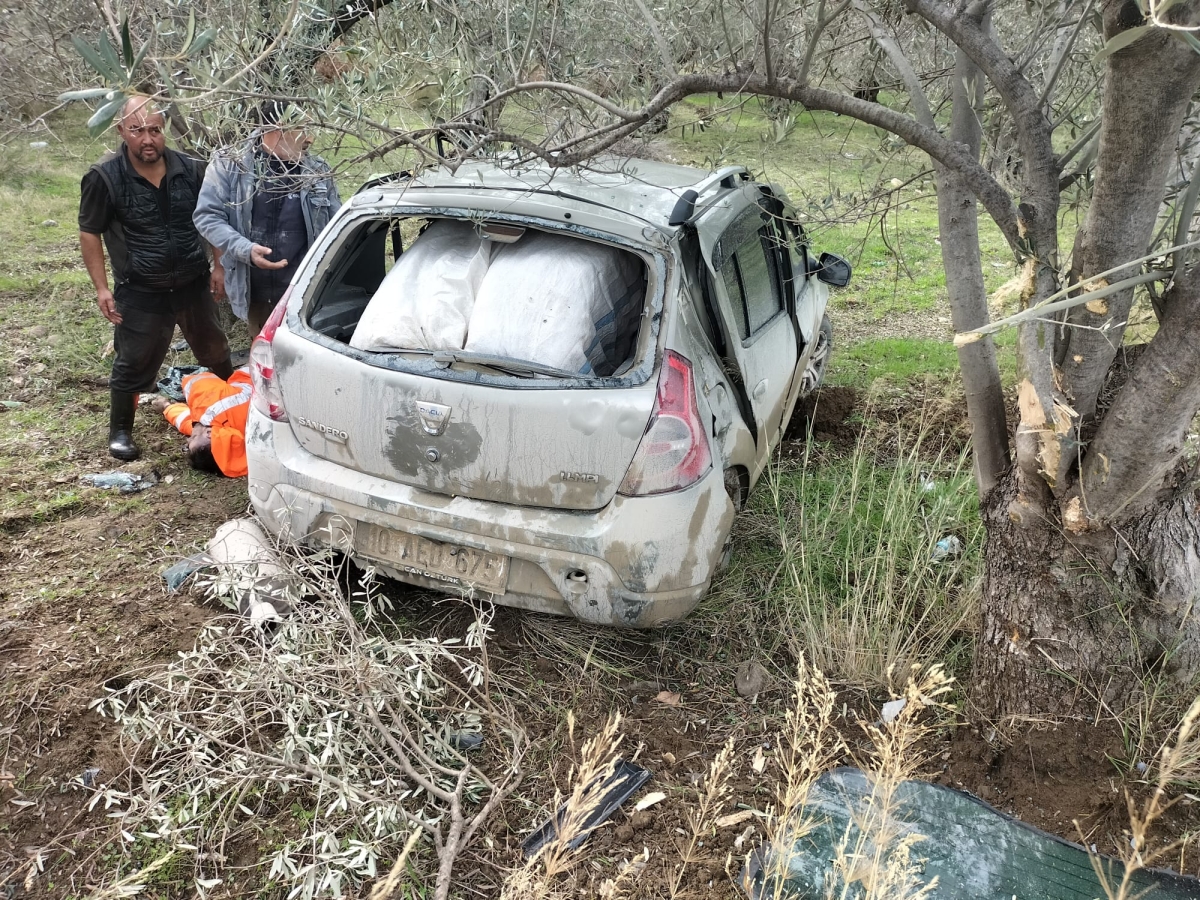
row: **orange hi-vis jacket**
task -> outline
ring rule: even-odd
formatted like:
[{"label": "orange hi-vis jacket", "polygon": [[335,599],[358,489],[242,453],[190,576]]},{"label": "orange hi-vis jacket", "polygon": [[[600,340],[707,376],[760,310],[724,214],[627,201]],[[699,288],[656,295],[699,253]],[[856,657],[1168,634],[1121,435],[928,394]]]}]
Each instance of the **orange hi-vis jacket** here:
[{"label": "orange hi-vis jacket", "polygon": [[211,372],[203,372],[185,376],[182,382],[186,403],[173,403],[164,410],[164,416],[175,428],[185,435],[191,436],[194,422],[209,427],[213,457],[222,473],[229,477],[241,477],[247,475],[247,461],[244,441],[251,391],[251,379],[248,371],[243,368],[235,371],[227,382]]}]

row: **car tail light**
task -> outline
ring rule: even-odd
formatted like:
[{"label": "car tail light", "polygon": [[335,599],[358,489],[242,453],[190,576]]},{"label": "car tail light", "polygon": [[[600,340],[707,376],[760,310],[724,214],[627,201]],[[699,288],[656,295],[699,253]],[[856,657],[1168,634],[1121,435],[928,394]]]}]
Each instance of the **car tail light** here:
[{"label": "car tail light", "polygon": [[290,294],[290,287],[278,302],[259,335],[253,341],[248,361],[253,385],[252,400],[254,407],[274,421],[286,422],[288,419],[279,385],[275,377],[274,353],[272,343],[278,328],[284,317]]},{"label": "car tail light", "polygon": [[711,466],[711,452],[696,401],[692,366],[688,360],[673,351],[667,351],[660,375],[654,407],[646,430],[618,493],[629,496],[642,496],[684,489],[698,481]]}]

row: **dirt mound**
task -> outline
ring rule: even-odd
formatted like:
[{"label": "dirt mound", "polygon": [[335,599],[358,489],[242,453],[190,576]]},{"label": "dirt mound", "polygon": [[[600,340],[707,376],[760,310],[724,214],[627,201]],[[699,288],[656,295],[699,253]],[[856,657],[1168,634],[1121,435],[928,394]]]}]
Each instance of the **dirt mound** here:
[{"label": "dirt mound", "polygon": [[[1114,722],[1065,722],[1054,725],[1036,725],[1010,735],[1005,743],[992,730],[962,725],[947,739],[940,760],[944,770],[932,780],[957,789],[966,790],[1024,822],[1074,842],[1081,842],[1079,828],[1104,853],[1120,855],[1124,849],[1120,836],[1128,827],[1129,814],[1126,802],[1126,789],[1137,803],[1152,790],[1152,785],[1139,780],[1135,772],[1123,777],[1115,762],[1128,757],[1120,727]],[[1191,802],[1176,805],[1154,825],[1153,833],[1169,840],[1195,832],[1200,821],[1200,811]],[[1180,868],[1186,874],[1195,874],[1195,866]]]},{"label": "dirt mound", "polygon": [[802,442],[810,436],[819,441],[830,442],[838,446],[850,446],[857,440],[862,422],[856,419],[855,413],[859,406],[859,394],[853,387],[829,386],[821,389],[799,401],[784,437],[784,442]]}]

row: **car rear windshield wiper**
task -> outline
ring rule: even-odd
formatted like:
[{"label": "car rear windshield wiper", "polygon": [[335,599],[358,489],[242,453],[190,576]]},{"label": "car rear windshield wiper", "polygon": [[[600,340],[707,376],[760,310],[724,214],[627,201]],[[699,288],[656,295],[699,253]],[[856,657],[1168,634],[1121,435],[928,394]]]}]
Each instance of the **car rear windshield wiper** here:
[{"label": "car rear windshield wiper", "polygon": [[436,350],[431,355],[434,363],[440,367],[448,367],[454,363],[473,364],[493,369],[519,377],[531,377],[539,375],[550,377],[578,379],[582,374],[526,360],[467,351],[449,350]]}]

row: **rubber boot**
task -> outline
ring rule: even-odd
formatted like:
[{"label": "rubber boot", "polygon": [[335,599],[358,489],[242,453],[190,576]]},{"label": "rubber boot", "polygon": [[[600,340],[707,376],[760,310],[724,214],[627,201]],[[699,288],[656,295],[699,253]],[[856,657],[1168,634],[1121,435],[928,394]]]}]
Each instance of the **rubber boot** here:
[{"label": "rubber boot", "polygon": [[140,452],[133,439],[133,429],[137,394],[111,390],[110,415],[109,451],[111,456],[123,461],[131,461],[139,458]]},{"label": "rubber boot", "polygon": [[230,357],[227,356],[221,363],[213,365],[210,370],[223,380],[228,381],[233,374],[234,370]]}]

